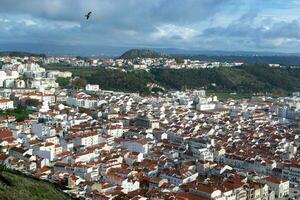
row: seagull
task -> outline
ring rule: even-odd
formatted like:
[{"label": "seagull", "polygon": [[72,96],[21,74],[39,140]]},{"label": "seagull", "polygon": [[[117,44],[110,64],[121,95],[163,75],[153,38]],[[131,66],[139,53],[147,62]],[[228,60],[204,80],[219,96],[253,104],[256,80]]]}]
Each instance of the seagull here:
[{"label": "seagull", "polygon": [[85,15],[85,16],[87,20],[89,19],[92,13],[91,11],[89,12]]}]

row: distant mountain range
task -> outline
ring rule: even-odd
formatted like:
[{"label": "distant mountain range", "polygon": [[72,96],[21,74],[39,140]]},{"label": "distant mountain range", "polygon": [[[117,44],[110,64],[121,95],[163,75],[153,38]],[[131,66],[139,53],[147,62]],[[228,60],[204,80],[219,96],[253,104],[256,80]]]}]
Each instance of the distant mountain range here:
[{"label": "distant mountain range", "polygon": [[78,45],[69,45],[37,44],[2,44],[0,47],[0,53],[2,50],[2,55],[13,53],[26,54],[27,51],[29,55],[32,53],[41,55],[70,56],[100,57],[118,58],[119,57],[123,58],[146,57],[160,57],[164,55],[176,57],[195,59],[210,61],[231,62],[257,63],[264,64],[272,64],[295,65],[300,66],[300,53],[289,53],[267,52],[241,51],[213,51],[191,50],[172,48],[153,48],[147,49],[143,48],[139,49],[132,49],[128,47],[97,46],[95,45],[84,46]]},{"label": "distant mountain range", "polygon": [[23,57],[28,56],[26,57],[33,56],[38,56],[43,57],[47,56],[45,54],[41,54],[26,52],[10,51],[2,51],[4,52],[0,52],[0,56],[12,56]]},{"label": "distant mountain range", "polygon": [[[141,48],[136,48],[129,47],[111,46],[87,45],[67,45],[45,44],[19,43],[0,43],[0,51],[8,51],[27,52],[40,54],[53,55],[59,55],[80,56],[84,56],[107,57],[118,57],[128,50],[133,49],[139,49]],[[199,55],[222,56],[300,56],[300,53],[293,53],[271,52],[266,52],[244,51],[221,51],[199,50],[192,50],[176,48],[146,48],[148,49],[156,51],[165,55]],[[144,46],[140,49],[144,49]]]},{"label": "distant mountain range", "polygon": [[201,55],[220,56],[300,56],[300,53],[291,53],[275,52],[271,52],[263,51],[265,52],[247,51],[222,51],[202,50],[189,50],[185,49],[169,48],[155,48],[152,50],[155,50],[164,54],[173,55]]}]

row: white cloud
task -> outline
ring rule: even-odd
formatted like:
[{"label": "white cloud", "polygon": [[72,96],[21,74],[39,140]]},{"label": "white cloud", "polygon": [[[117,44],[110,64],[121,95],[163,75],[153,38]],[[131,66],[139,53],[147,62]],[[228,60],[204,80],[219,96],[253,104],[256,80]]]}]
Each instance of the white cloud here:
[{"label": "white cloud", "polygon": [[21,23],[28,27],[34,26],[38,24],[32,20],[28,19],[23,19],[25,20],[21,20]]},{"label": "white cloud", "polygon": [[171,38],[183,40],[189,40],[196,36],[197,35],[197,31],[193,29],[181,26],[177,26],[172,24],[166,24],[161,26],[155,27],[156,31],[151,34],[151,36],[154,40],[158,40],[163,38],[167,38],[171,39]]},{"label": "white cloud", "polygon": [[8,19],[4,18],[0,18],[0,22],[3,23],[9,23],[11,21]]}]

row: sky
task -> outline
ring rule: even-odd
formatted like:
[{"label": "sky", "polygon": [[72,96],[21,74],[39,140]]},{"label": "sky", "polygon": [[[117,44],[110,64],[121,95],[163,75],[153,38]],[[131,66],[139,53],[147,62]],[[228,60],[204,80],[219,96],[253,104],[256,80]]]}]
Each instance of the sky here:
[{"label": "sky", "polygon": [[[10,49],[19,50],[26,50],[31,48],[36,50],[47,51],[47,47],[61,49],[65,51],[71,51],[77,48],[83,51],[93,48],[97,49],[114,47],[131,48],[175,48],[195,50],[250,51],[267,51],[293,53],[300,53],[300,0],[0,0],[0,50]],[[91,18],[87,21],[83,15],[92,10]]]}]

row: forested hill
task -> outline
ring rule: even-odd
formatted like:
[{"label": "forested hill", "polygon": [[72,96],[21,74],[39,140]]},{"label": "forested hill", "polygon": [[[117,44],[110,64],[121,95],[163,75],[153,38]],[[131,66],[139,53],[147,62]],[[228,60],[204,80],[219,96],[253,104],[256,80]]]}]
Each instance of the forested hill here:
[{"label": "forested hill", "polygon": [[125,53],[120,56],[120,58],[125,59],[144,58],[159,58],[164,56],[162,54],[152,50],[146,49],[132,49],[125,52]]},{"label": "forested hill", "polygon": [[158,69],[154,69],[150,72],[154,77],[155,81],[168,88],[180,89],[185,88],[196,88],[203,87],[214,90],[221,90],[235,92],[267,92],[286,93],[294,91],[300,91],[300,68],[273,68],[263,65],[244,65],[244,66],[232,68],[197,69],[182,69],[176,70]]}]

